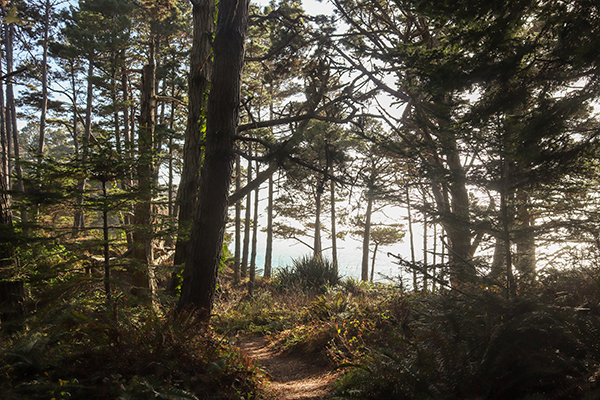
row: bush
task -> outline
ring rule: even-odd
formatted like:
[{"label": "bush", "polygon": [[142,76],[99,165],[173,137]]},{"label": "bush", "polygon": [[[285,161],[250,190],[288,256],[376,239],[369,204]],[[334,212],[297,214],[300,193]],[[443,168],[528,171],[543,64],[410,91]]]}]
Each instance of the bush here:
[{"label": "bush", "polygon": [[254,363],[237,349],[230,347],[205,324],[198,321],[193,314],[170,314],[161,318],[148,309],[133,309],[117,310],[116,305],[112,310],[93,309],[82,304],[54,307],[30,322],[30,329],[12,337],[3,337],[0,343],[0,390],[5,398],[47,399],[52,398],[121,399],[152,399],[159,398],[184,399],[257,398],[260,373]]},{"label": "bush", "polygon": [[388,338],[388,349],[372,350],[340,381],[336,399],[505,399],[538,399],[557,400],[598,398],[600,391],[597,379],[600,356],[598,345],[600,338],[600,316],[580,313],[574,309],[556,307],[545,304],[536,297],[520,297],[509,301],[493,294],[479,293],[472,296],[429,296],[413,301],[412,314],[408,327],[396,340],[396,346],[391,345],[395,338]]},{"label": "bush", "polygon": [[283,288],[299,288],[303,290],[315,290],[320,292],[324,292],[328,286],[334,286],[338,284],[340,280],[337,268],[328,260],[324,258],[304,256],[304,257],[292,261],[292,265],[278,270],[276,276]]}]

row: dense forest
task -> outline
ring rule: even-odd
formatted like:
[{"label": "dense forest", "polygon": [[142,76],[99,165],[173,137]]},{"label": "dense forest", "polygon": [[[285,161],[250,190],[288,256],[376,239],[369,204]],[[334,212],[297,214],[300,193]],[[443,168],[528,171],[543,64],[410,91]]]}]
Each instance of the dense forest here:
[{"label": "dense forest", "polygon": [[[1,0],[0,89],[0,397],[10,399],[269,399],[269,375],[235,343],[241,336],[262,335],[280,352],[311,354],[338,374],[329,396],[336,399],[600,399],[600,165],[600,6],[596,0],[519,0],[498,2],[475,0],[328,0],[334,11],[322,16],[305,12],[301,0],[272,0],[268,6],[233,0]],[[349,235],[362,242],[361,280],[340,274],[338,242]],[[378,251],[404,240],[411,254],[391,254],[397,274],[374,280]],[[276,265],[272,256],[276,238],[301,243],[307,254],[287,265]],[[257,263],[258,229],[266,233],[264,265]],[[389,206],[403,209],[398,218],[386,215]]]}]

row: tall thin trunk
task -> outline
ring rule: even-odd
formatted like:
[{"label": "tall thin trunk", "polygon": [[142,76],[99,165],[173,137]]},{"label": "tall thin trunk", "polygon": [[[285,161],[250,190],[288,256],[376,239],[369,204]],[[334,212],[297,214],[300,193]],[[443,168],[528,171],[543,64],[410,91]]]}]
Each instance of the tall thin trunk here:
[{"label": "tall thin trunk", "polygon": [[503,235],[504,253],[506,280],[507,289],[506,294],[508,298],[514,297],[516,290],[512,269],[512,255],[510,247],[511,245],[509,211],[509,186],[508,182],[509,170],[508,161],[504,160],[502,170],[502,176],[501,208]]},{"label": "tall thin trunk", "polygon": [[118,69],[118,55],[113,52],[112,56],[111,75],[111,99],[113,110],[113,125],[115,141],[115,147],[118,154],[122,154],[122,152],[119,111],[119,107],[117,105],[117,87],[118,75],[117,77]]},{"label": "tall thin trunk", "polygon": [[265,253],[264,278],[270,278],[272,273],[272,263],[273,241],[273,207],[274,185],[274,181],[271,175],[268,182],[268,195],[267,218],[267,230],[266,249]]},{"label": "tall thin trunk", "polygon": [[367,201],[367,206],[365,214],[365,223],[363,235],[362,263],[361,274],[361,280],[365,282],[369,281],[369,248],[370,240],[371,218],[373,203],[373,196],[372,189],[368,188],[366,193]]},{"label": "tall thin trunk", "polygon": [[[241,278],[240,268],[241,246],[242,241],[241,238],[241,199],[235,203],[235,243],[234,266],[234,283],[236,284],[240,282]],[[239,154],[236,157],[236,163],[235,170],[236,176],[235,181],[236,191],[240,190],[241,184],[241,158]]]},{"label": "tall thin trunk", "polygon": [[[249,284],[248,289],[251,296],[254,294],[254,290],[256,271],[257,242],[258,224],[259,199],[259,195],[260,191],[258,186],[253,193],[255,193],[254,202],[253,220],[252,231],[252,242],[250,262],[249,280]],[[256,161],[256,172],[258,176],[259,170],[259,165]]]},{"label": "tall thin trunk", "polygon": [[48,104],[48,54],[49,40],[50,20],[50,16],[52,8],[49,0],[46,0],[45,4],[44,25],[43,39],[42,68],[41,84],[42,86],[42,100],[40,114],[40,126],[38,148],[38,162],[41,163],[43,158],[45,139],[47,106]]},{"label": "tall thin trunk", "polygon": [[[411,261],[413,265],[416,263],[414,240],[411,205],[409,189],[407,185],[406,190],[406,195],[407,213],[408,221],[409,237],[411,257]],[[418,291],[418,287],[417,272],[413,267],[413,291],[416,292]]]},{"label": "tall thin trunk", "polygon": [[[249,192],[246,197],[244,228],[244,236],[242,256],[241,267],[241,277],[243,278],[247,277],[250,240],[251,216],[251,196]],[[247,174],[247,183],[249,184],[252,180],[252,163],[249,159],[248,163]],[[252,149],[250,145],[249,150],[249,155],[252,156]]]},{"label": "tall thin trunk", "polygon": [[201,176],[200,193],[190,240],[190,250],[185,264],[184,279],[178,310],[191,306],[198,310],[200,319],[209,321],[214,298],[227,216],[228,200],[234,154],[234,139],[236,135],[239,118],[242,70],[244,57],[244,46],[248,21],[249,0],[221,0],[219,4],[218,27],[214,40],[214,69],[220,73],[214,76],[209,97],[207,120],[206,155]]},{"label": "tall thin trunk", "polygon": [[320,219],[321,212],[322,206],[322,196],[325,182],[321,181],[317,188],[315,200],[315,222],[314,233],[313,254],[315,258],[321,258],[322,256],[321,226]]},{"label": "tall thin trunk", "polygon": [[154,133],[156,120],[155,67],[152,48],[150,52],[149,63],[142,68],[142,83],[139,126],[138,131],[138,163],[137,167],[138,189],[138,200],[135,206],[133,239],[134,243],[132,257],[140,261],[141,265],[133,275],[133,285],[143,289],[152,289],[153,281],[152,227],[151,220],[151,214],[154,178]]},{"label": "tall thin trunk", "polygon": [[423,285],[422,290],[426,293],[428,286],[428,275],[427,277],[428,267],[427,253],[428,251],[427,247],[428,245],[427,230],[428,224],[427,220],[427,216],[424,212],[423,216],[424,220],[423,221]]},{"label": "tall thin trunk", "polygon": [[109,236],[108,213],[108,200],[106,184],[106,180],[102,180],[102,187],[104,204],[103,205],[103,222],[104,254],[104,281],[105,293],[107,301],[111,301],[110,274],[110,267]]},{"label": "tall thin trunk", "polygon": [[[12,219],[10,188],[10,179],[8,162],[9,158],[8,141],[6,125],[6,110],[4,98],[4,87],[3,82],[0,82],[0,136],[1,152],[0,159],[1,163],[0,176],[0,234],[3,239],[0,243],[0,267],[5,267],[11,265],[13,261],[13,247],[10,238],[14,234],[14,229]],[[3,70],[1,64],[4,55],[0,54],[0,76]]]},{"label": "tall thin trunk", "polygon": [[[93,87],[92,78],[94,74],[94,61],[93,56],[90,55],[88,60],[87,83],[86,106],[83,141],[82,146],[82,161],[84,164],[88,161],[89,147],[91,132],[92,111],[93,97]],[[81,178],[78,183],[78,195],[76,203],[76,209],[74,217],[73,234],[74,236],[78,236],[85,228],[85,218],[83,209],[84,193],[86,182],[86,178]]]},{"label": "tall thin trunk", "polygon": [[202,164],[203,146],[203,133],[206,121],[204,116],[206,108],[209,84],[213,68],[212,67],[211,47],[213,39],[215,4],[215,0],[192,0],[193,26],[193,41],[190,56],[190,73],[188,79],[188,117],[186,127],[183,157],[183,168],[181,174],[177,197],[178,217],[178,234],[174,259],[174,266],[182,265],[187,256],[187,246],[197,200],[199,195],[200,172]]},{"label": "tall thin trunk", "polygon": [[532,228],[533,222],[533,218],[530,212],[529,195],[525,190],[519,189],[516,193],[517,210],[516,211],[517,218],[516,225],[517,230],[515,239],[516,247],[515,267],[519,273],[519,281],[528,284],[532,283],[535,278],[536,272],[536,254],[535,235]]},{"label": "tall thin trunk", "polygon": [[[436,277],[437,271],[437,266],[436,268],[437,262],[437,224],[433,222],[433,247],[432,262],[432,266],[431,273],[433,277]],[[436,292],[436,280],[432,280],[432,292]]]},{"label": "tall thin trunk", "polygon": [[330,192],[331,214],[331,224],[332,246],[332,262],[334,267],[337,272],[338,268],[337,242],[336,214],[335,205],[335,182],[332,178],[330,181]]},{"label": "tall thin trunk", "polygon": [[[121,87],[124,106],[123,107],[123,133],[125,156],[131,161],[133,157],[132,150],[133,136],[131,126],[131,118],[130,114],[132,108],[129,104],[130,99],[129,92],[129,80],[128,75],[124,73],[121,77]],[[124,215],[123,220],[126,231],[126,236],[128,247],[132,249],[133,243],[133,235],[131,227],[133,223],[132,213],[132,208],[130,205]],[[131,189],[132,185],[132,178],[130,174],[127,174],[124,178],[122,184],[125,190]]]},{"label": "tall thin trunk", "polygon": [[[12,133],[12,139],[14,155],[14,168],[17,180],[17,191],[23,196],[25,192],[22,171],[20,163],[20,152],[17,121],[16,114],[16,108],[14,96],[13,82],[12,77],[6,82],[6,99],[7,105],[6,109],[7,115],[7,139]],[[13,54],[14,32],[14,24],[7,24],[6,49],[7,75],[13,72]],[[23,230],[26,236],[30,235],[28,224],[29,220],[26,206],[22,205],[20,208],[21,223],[23,226]]]},{"label": "tall thin trunk", "polygon": [[371,267],[370,282],[373,283],[374,277],[375,264],[377,252],[379,244],[380,243],[376,242],[375,245],[373,253]]}]

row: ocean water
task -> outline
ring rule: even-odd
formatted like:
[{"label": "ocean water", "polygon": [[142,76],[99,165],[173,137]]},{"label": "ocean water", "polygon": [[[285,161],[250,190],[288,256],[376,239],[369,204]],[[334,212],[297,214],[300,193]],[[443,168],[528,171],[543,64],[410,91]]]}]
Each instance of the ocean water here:
[{"label": "ocean water", "polygon": [[[357,240],[338,240],[338,267],[341,276],[360,280],[361,276],[362,250],[362,243]],[[297,241],[293,240],[289,240],[275,239],[273,243],[272,266],[274,272],[279,268],[291,265],[293,260],[301,258],[303,256],[312,254],[311,249]],[[382,282],[388,281],[386,277],[397,277],[401,274],[406,275],[397,264],[394,263],[394,258],[387,256],[388,251],[394,254],[400,254],[404,252],[405,244],[401,243],[394,246],[379,247],[376,258],[374,280]],[[265,260],[266,236],[263,234],[259,234],[257,245],[257,250],[256,263],[258,276],[262,276]],[[323,240],[323,245],[326,249],[324,252],[325,257],[331,260],[331,249],[327,249],[332,245],[328,242]],[[373,254],[371,249],[369,257],[369,275],[371,270],[371,263]],[[233,252],[235,248],[234,243],[229,243],[229,249]]]}]

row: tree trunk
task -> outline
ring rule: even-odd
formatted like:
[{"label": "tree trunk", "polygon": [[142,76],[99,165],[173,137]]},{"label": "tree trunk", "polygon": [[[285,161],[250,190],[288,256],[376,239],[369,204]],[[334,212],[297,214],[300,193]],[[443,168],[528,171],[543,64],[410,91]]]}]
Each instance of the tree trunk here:
[{"label": "tree trunk", "polygon": [[515,283],[512,268],[512,256],[511,249],[510,226],[511,222],[510,217],[508,199],[509,201],[509,187],[508,180],[509,172],[508,161],[503,160],[502,175],[501,202],[501,210],[503,234],[504,253],[506,280],[506,292],[507,298],[515,297],[516,291]]},{"label": "tree trunk", "polygon": [[334,267],[337,272],[338,268],[337,245],[336,215],[335,204],[335,182],[332,178],[330,181],[330,192],[331,214],[331,224],[332,246],[332,262]]},{"label": "tree trunk", "polygon": [[178,219],[178,235],[174,260],[174,265],[182,265],[187,256],[187,246],[197,200],[202,160],[203,144],[203,130],[205,123],[206,99],[212,72],[211,51],[211,44],[213,39],[215,4],[215,0],[192,0],[193,12],[193,40],[190,58],[190,64],[188,104],[188,116],[186,128],[183,158],[183,167],[178,190],[177,201],[179,210]]},{"label": "tree trunk", "polygon": [[106,298],[109,303],[111,300],[110,277],[110,264],[109,241],[109,236],[108,213],[108,198],[107,193],[106,182],[104,179],[102,183],[103,201],[104,199],[103,210],[103,218],[104,258],[104,285]]},{"label": "tree trunk", "polygon": [[42,65],[42,74],[41,78],[42,92],[42,100],[40,114],[40,127],[38,147],[38,163],[42,162],[43,158],[45,139],[47,106],[48,102],[48,54],[49,40],[50,20],[50,16],[52,8],[49,0],[46,0],[45,5],[44,23],[43,42]]},{"label": "tree trunk", "polygon": [[367,206],[365,214],[365,223],[363,236],[363,240],[361,278],[362,281],[367,282],[369,279],[369,250],[370,238],[371,218],[373,202],[373,198],[372,189],[368,188],[366,193],[367,199]]},{"label": "tree trunk", "polygon": [[[256,271],[257,240],[258,223],[259,195],[259,186],[255,190],[253,218],[252,233],[252,242],[250,262],[249,280],[249,284],[248,289],[251,296],[254,294],[254,290]],[[256,169],[257,175],[259,172],[259,166],[257,161],[256,163]]]},{"label": "tree trunk", "polygon": [[[13,262],[13,241],[14,229],[12,221],[11,198],[9,191],[10,189],[9,154],[7,130],[6,111],[4,96],[4,84],[0,81],[0,141],[1,149],[0,160],[1,164],[0,173],[0,268],[10,266]],[[3,58],[0,54],[0,75],[3,75],[1,65]]]},{"label": "tree trunk", "polygon": [[371,266],[370,283],[373,283],[374,277],[374,273],[376,257],[379,244],[380,243],[375,243],[375,245],[373,253]]},{"label": "tree trunk", "polygon": [[423,286],[422,288],[423,292],[427,292],[428,282],[428,278],[427,274],[428,270],[427,249],[428,244],[427,239],[427,225],[428,227],[427,218],[427,214],[423,213],[423,255]]},{"label": "tree trunk", "polygon": [[202,171],[198,203],[190,240],[190,250],[185,264],[184,279],[178,310],[188,307],[192,307],[199,311],[199,317],[207,322],[210,318],[218,273],[227,215],[229,188],[234,157],[234,141],[238,125],[245,37],[248,24],[248,0],[221,0],[219,6],[218,25],[214,41],[214,69],[220,73],[214,76],[209,97],[207,118],[206,155]]},{"label": "tree trunk", "polygon": [[[131,128],[131,118],[130,114],[131,108],[129,105],[129,80],[127,74],[123,74],[121,83],[123,100],[124,105],[123,110],[123,135],[125,144],[126,156],[130,161],[133,158],[132,151],[133,136]],[[128,206],[123,219],[126,232],[127,243],[129,248],[133,248],[133,236],[131,226],[133,225],[132,208]],[[132,178],[130,174],[127,174],[123,181],[123,187],[127,190],[132,187]]]},{"label": "tree trunk", "polygon": [[322,256],[321,226],[320,220],[320,216],[322,207],[322,196],[324,189],[324,182],[322,181],[318,184],[315,201],[315,220],[314,235],[313,254],[315,258],[321,258]]},{"label": "tree trunk", "polygon": [[132,257],[141,263],[132,275],[132,285],[145,291],[151,289],[153,282],[152,227],[151,218],[152,198],[154,178],[154,147],[153,143],[156,113],[155,75],[156,71],[152,54],[148,64],[143,67],[142,72],[140,114],[138,132],[138,164],[137,168],[138,188],[138,198],[135,206],[133,239],[134,243]]},{"label": "tree trunk", "polygon": [[270,175],[268,185],[268,195],[267,218],[267,233],[265,258],[264,273],[264,278],[271,278],[272,272],[272,263],[273,241],[273,215],[274,185],[274,181],[272,176]]},{"label": "tree trunk", "polygon": [[[87,83],[86,106],[84,133],[82,147],[82,161],[85,165],[88,159],[89,149],[89,145],[91,134],[92,106],[93,102],[93,88],[92,79],[94,72],[94,63],[93,56],[90,56],[88,60]],[[83,209],[84,193],[86,183],[86,179],[84,178],[78,182],[78,197],[76,203],[76,209],[74,217],[73,236],[76,237],[85,229],[85,218]]]},{"label": "tree trunk", "polygon": [[[235,284],[239,283],[241,279],[240,271],[241,251],[241,245],[242,241],[241,234],[241,200],[238,200],[235,204],[235,243],[234,266],[234,274],[233,279]],[[241,158],[239,154],[236,157],[236,162],[235,171],[236,175],[235,179],[236,191],[240,189],[241,185]]]},{"label": "tree trunk", "polygon": [[[244,278],[247,276],[250,244],[251,213],[251,195],[249,192],[246,196],[245,215],[244,224],[244,236],[242,256],[241,269],[241,277]],[[252,177],[252,164],[249,159],[247,170],[247,184],[251,183]],[[249,150],[249,155],[252,156],[252,148],[250,145]]]},{"label": "tree trunk", "polygon": [[[414,265],[416,262],[414,243],[414,238],[412,222],[412,211],[411,207],[410,194],[408,186],[406,188],[406,197],[407,211],[408,225],[409,235],[411,258],[411,263]],[[416,269],[413,268],[413,291],[417,292],[418,288],[417,273]]]},{"label": "tree trunk", "polygon": [[[6,81],[6,90],[7,138],[12,134],[12,139],[14,155],[14,168],[17,180],[17,192],[24,196],[25,191],[22,171],[20,163],[20,153],[17,120],[12,77]],[[14,31],[14,26],[12,23],[7,25],[7,31],[5,49],[6,47],[7,74],[13,73],[13,53]],[[23,227],[23,231],[26,236],[29,236],[29,229],[28,224],[29,220],[26,206],[22,205],[20,208],[21,223]]]},{"label": "tree trunk", "polygon": [[515,267],[519,273],[519,280],[524,283],[528,284],[532,283],[535,278],[536,272],[536,255],[535,234],[532,228],[533,222],[533,218],[529,211],[529,195],[525,190],[519,189],[516,193],[517,211],[516,209],[517,217],[516,225],[517,231],[515,236],[516,248]]}]

